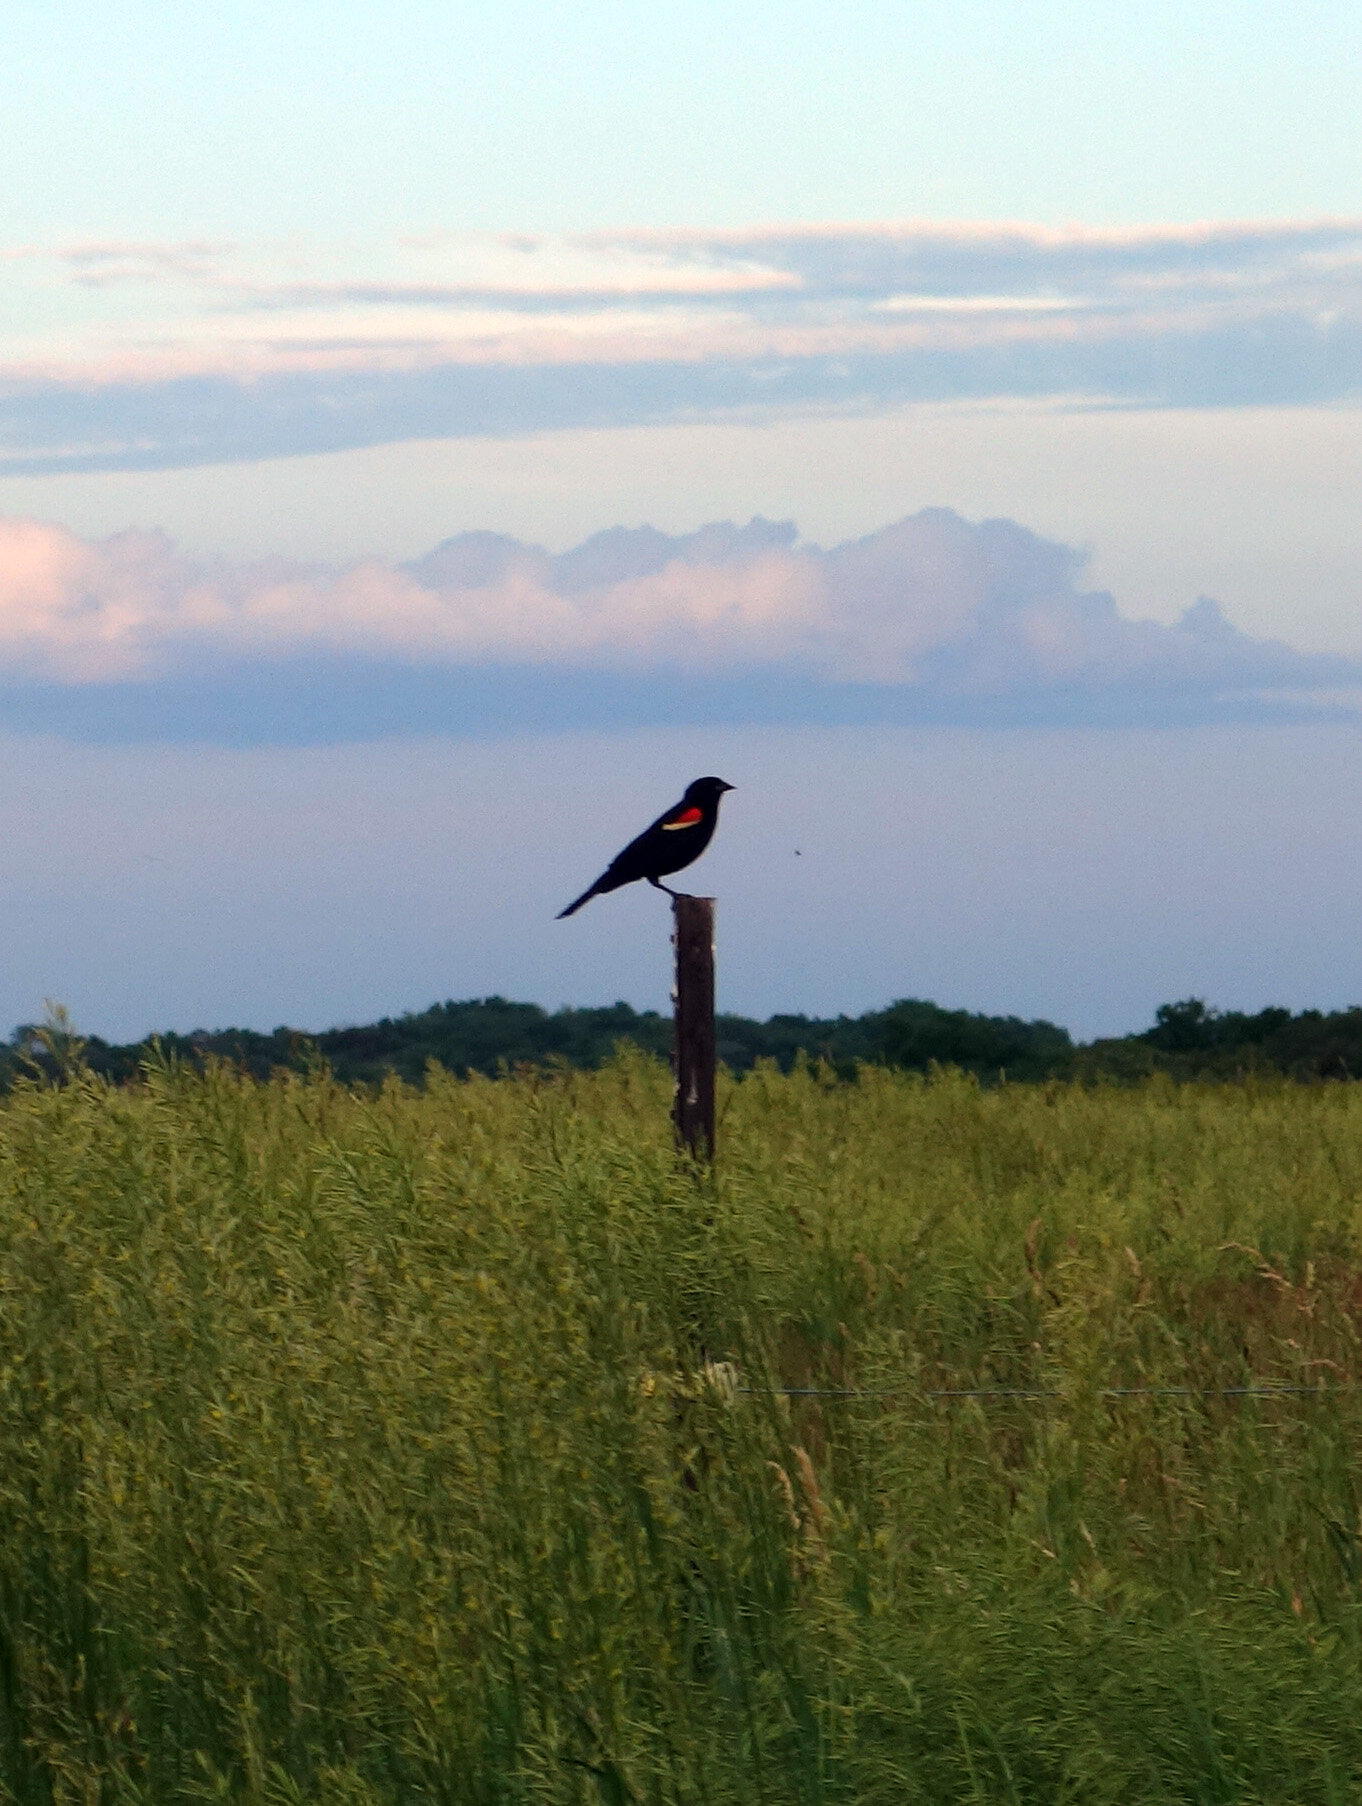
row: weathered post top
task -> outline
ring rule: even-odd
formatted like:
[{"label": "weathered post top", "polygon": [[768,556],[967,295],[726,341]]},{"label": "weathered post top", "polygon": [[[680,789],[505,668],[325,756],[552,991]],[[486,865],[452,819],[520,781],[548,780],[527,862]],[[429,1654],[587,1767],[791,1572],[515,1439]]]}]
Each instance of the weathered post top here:
[{"label": "weathered post top", "polygon": [[674,927],[673,941],[676,955],[675,1008],[675,1066],[676,1086],[673,1117],[678,1142],[694,1157],[712,1162],[715,1150],[715,898],[676,894],[673,901]]}]

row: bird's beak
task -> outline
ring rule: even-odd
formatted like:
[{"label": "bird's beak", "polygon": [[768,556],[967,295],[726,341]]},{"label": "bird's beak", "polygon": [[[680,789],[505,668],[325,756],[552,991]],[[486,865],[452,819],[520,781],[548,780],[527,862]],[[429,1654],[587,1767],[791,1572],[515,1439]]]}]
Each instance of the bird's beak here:
[{"label": "bird's beak", "polygon": [[722,791],[726,792],[734,790],[737,787],[725,782],[722,785]]}]

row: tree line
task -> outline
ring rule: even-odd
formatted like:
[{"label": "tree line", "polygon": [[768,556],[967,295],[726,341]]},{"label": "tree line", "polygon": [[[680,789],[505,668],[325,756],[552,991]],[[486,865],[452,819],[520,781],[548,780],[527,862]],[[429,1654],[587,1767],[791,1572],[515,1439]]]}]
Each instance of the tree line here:
[{"label": "tree line", "polygon": [[[717,1018],[718,1057],[738,1074],[767,1059],[787,1070],[803,1057],[849,1077],[862,1062],[924,1072],[934,1065],[958,1067],[987,1082],[1062,1079],[1131,1081],[1160,1071],[1179,1079],[1273,1072],[1304,1080],[1362,1078],[1362,1006],[1333,1012],[1268,1008],[1254,1014],[1218,1011],[1196,998],[1161,1005],[1149,1030],[1080,1045],[1056,1023],[946,1009],[926,1000],[902,999],[881,1010],[830,1019],[782,1013],[763,1021],[726,1013]],[[269,1033],[243,1029],[168,1033],[126,1045],[77,1036],[63,1016],[45,1025],[21,1025],[0,1052],[0,1091],[25,1075],[51,1075],[76,1061],[115,1082],[128,1081],[154,1053],[195,1064],[220,1058],[262,1079],[277,1069],[305,1070],[323,1063],[345,1084],[378,1084],[391,1075],[418,1084],[431,1061],[459,1075],[552,1065],[599,1067],[622,1041],[664,1058],[671,1052],[671,1018],[619,1002],[607,1007],[548,1009],[496,997],[439,1003],[426,1010],[311,1035],[283,1026]]]}]

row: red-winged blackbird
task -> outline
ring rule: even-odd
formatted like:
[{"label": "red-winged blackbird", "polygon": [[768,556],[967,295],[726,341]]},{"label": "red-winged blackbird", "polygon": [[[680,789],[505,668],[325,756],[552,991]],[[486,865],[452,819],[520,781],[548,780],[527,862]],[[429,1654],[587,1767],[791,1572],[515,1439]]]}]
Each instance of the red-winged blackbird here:
[{"label": "red-winged blackbird", "polygon": [[571,915],[593,897],[642,879],[673,896],[677,895],[659,880],[684,868],[704,852],[713,834],[717,821],[720,798],[734,787],[717,777],[707,776],[690,783],[681,801],[663,814],[618,854],[604,873],[587,890],[559,914],[558,920]]}]

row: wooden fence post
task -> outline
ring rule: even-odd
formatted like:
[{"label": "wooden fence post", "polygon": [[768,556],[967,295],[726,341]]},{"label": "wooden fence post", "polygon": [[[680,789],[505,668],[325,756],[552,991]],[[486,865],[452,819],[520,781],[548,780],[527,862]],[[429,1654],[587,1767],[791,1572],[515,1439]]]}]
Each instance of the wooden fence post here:
[{"label": "wooden fence post", "polygon": [[699,1160],[713,1161],[715,1150],[715,898],[676,894],[673,904],[675,961],[675,1070],[676,1084],[673,1118],[678,1143]]}]

